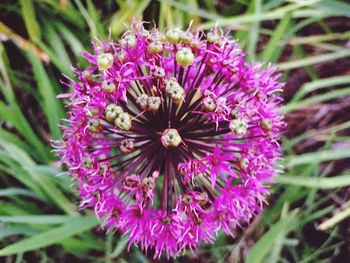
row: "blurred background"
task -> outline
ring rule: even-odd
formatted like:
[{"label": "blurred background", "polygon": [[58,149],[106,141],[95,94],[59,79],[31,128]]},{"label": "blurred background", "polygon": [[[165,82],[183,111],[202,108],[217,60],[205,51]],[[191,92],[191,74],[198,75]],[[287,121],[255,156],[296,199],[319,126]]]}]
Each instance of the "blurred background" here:
[{"label": "blurred background", "polygon": [[256,217],[252,224],[238,231],[235,239],[220,234],[214,245],[203,245],[197,252],[197,258],[188,252],[174,262],[231,262],[229,263],[350,262],[350,39],[350,4],[346,1],[322,0],[235,0],[158,0],[108,0],[104,1],[82,0],[1,0],[0,5],[0,262],[166,262],[165,257],[158,261],[134,247],[127,250],[126,238],[117,233],[106,235],[100,228],[92,210],[77,210],[77,195],[68,176],[54,176],[62,171],[54,165],[56,159],[51,152],[50,139],[60,139],[59,121],[65,116],[65,109],[61,100],[56,99],[56,95],[68,90],[59,82],[64,79],[62,74],[73,77],[69,65],[87,65],[80,55],[84,49],[91,50],[91,41],[96,37],[105,39],[110,32],[115,39],[119,36],[134,17],[154,23],[162,30],[172,27],[186,28],[191,20],[193,28],[209,29],[219,21],[219,25],[233,36],[247,52],[248,60],[275,63],[283,74],[286,84],[284,94],[285,103],[282,110],[286,113],[288,128],[282,139],[285,173],[277,178],[264,213]]}]

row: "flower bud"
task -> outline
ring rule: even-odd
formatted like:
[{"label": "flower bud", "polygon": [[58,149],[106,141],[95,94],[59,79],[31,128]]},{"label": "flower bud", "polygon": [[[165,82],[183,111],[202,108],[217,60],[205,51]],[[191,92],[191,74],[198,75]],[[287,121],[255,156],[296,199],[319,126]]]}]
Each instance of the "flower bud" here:
[{"label": "flower bud", "polygon": [[148,105],[148,100],[149,96],[146,94],[142,94],[137,98],[136,103],[142,110],[143,110],[147,109]]},{"label": "flower bud", "polygon": [[209,43],[213,43],[217,42],[220,38],[220,37],[216,31],[215,32],[213,31],[209,32],[208,32],[207,36],[207,40]]},{"label": "flower bud", "polygon": [[138,187],[140,182],[140,176],[136,174],[131,174],[133,175],[126,176],[124,182],[125,187],[131,189]]},{"label": "flower bud", "polygon": [[114,122],[114,121],[123,111],[123,109],[119,106],[116,105],[112,103],[113,104],[109,104],[105,109],[105,116],[107,120],[107,121]]},{"label": "flower bud", "polygon": [[98,119],[90,119],[88,122],[88,129],[92,132],[94,133],[98,131],[100,127],[100,120]]},{"label": "flower bud", "polygon": [[270,119],[263,119],[260,123],[261,128],[266,131],[270,131],[272,128],[272,123]]},{"label": "flower bud", "polygon": [[150,190],[154,188],[155,186],[155,179],[152,177],[147,177],[143,179],[142,178],[141,185],[144,189],[150,189]]},{"label": "flower bud", "polygon": [[186,44],[190,44],[193,38],[193,34],[191,32],[187,31],[183,32],[181,32],[180,38],[183,43]]},{"label": "flower bud", "polygon": [[182,66],[187,66],[191,65],[195,58],[194,54],[193,54],[191,49],[189,48],[183,48],[177,52],[176,55],[176,61]]},{"label": "flower bud", "polygon": [[131,34],[129,34],[125,35],[121,40],[120,38],[120,44],[123,48],[127,47],[130,48],[134,48],[136,44],[136,40],[135,36]]},{"label": "flower bud", "polygon": [[152,71],[152,75],[157,78],[162,78],[166,75],[165,74],[164,68],[156,66],[155,66],[151,69]]},{"label": "flower bud", "polygon": [[84,158],[84,159],[82,163],[82,166],[86,169],[90,169],[92,167],[93,161],[91,158],[92,157],[88,157]]},{"label": "flower bud", "polygon": [[170,43],[175,44],[179,42],[181,34],[181,31],[182,30],[174,28],[176,29],[171,29],[166,32],[166,38]]},{"label": "flower bud", "polygon": [[175,88],[174,88],[170,91],[170,95],[172,99],[175,103],[181,103],[179,102],[184,101],[185,93],[184,89],[180,86]]},{"label": "flower bud", "polygon": [[166,81],[165,86],[165,90],[167,94],[170,94],[170,92],[173,88],[180,87],[181,87],[176,78],[173,77]]},{"label": "flower bud", "polygon": [[116,87],[114,83],[112,82],[104,81],[102,84],[102,88],[105,92],[112,93],[115,91]]},{"label": "flower bud", "polygon": [[152,41],[151,43],[150,41],[149,47],[150,51],[154,53],[159,53],[163,51],[163,46],[162,42],[158,41]]},{"label": "flower bud", "polygon": [[171,128],[164,130],[163,134],[161,138],[161,141],[164,147],[169,148],[176,148],[182,141],[182,139],[177,130],[172,128]]},{"label": "flower bud", "polygon": [[214,98],[210,96],[208,96],[204,98],[202,102],[202,106],[203,110],[207,111],[211,112],[209,111],[214,111],[216,108],[216,102]]},{"label": "flower bud", "polygon": [[249,160],[247,158],[243,158],[239,160],[240,167],[243,169],[247,169],[249,164]]},{"label": "flower bud", "polygon": [[229,127],[234,134],[240,137],[244,136],[246,134],[248,127],[248,126],[247,122],[243,119],[234,119],[230,121]]},{"label": "flower bud", "polygon": [[124,112],[122,112],[115,120],[115,125],[117,126],[121,129],[126,131],[130,130],[132,125],[130,115],[128,113]]},{"label": "flower bud", "polygon": [[128,154],[134,151],[135,147],[134,141],[131,139],[123,139],[120,144],[120,147],[119,147],[122,153],[123,152],[124,154]]},{"label": "flower bud", "polygon": [[112,54],[110,53],[103,53],[98,56],[96,60],[98,68],[101,70],[105,70],[109,69],[113,65],[114,59]]},{"label": "flower bud", "polygon": [[148,97],[147,100],[148,108],[152,111],[158,111],[159,107],[160,107],[161,101],[160,97],[156,97],[152,96],[153,97]]}]

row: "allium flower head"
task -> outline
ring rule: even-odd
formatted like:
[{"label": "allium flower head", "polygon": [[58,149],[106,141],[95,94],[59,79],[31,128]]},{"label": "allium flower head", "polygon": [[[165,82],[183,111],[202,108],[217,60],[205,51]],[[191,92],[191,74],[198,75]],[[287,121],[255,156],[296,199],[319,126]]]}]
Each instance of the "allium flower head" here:
[{"label": "allium flower head", "polygon": [[235,42],[216,28],[207,33],[186,31],[172,29],[163,34],[155,28],[149,31],[145,30],[142,23],[135,23],[118,41],[98,42],[94,44],[92,53],[85,52],[84,56],[91,65],[83,70],[74,69],[78,81],[71,80],[70,86],[74,92],[60,96],[68,99],[69,117],[68,124],[64,128],[64,140],[55,144],[59,155],[78,185],[83,207],[93,207],[97,215],[111,231],[119,231],[129,236],[130,245],[139,245],[143,250],[152,249],[158,258],[163,253],[174,258],[185,249],[195,250],[202,242],[213,243],[220,229],[232,236],[234,229],[251,220],[262,208],[276,169],[276,161],[279,157],[280,148],[277,142],[284,125],[279,109],[280,98],[277,93],[281,90],[282,84],[278,82],[279,76],[272,67],[265,69],[258,63],[250,64],[245,61],[245,55]]}]

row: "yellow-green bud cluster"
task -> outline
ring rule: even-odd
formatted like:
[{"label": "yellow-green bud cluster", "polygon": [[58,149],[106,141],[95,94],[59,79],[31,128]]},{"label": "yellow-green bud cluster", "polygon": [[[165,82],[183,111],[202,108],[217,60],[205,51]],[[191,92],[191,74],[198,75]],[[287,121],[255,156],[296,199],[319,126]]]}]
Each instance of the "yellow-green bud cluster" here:
[{"label": "yellow-green bud cluster", "polygon": [[182,31],[180,29],[174,28],[175,29],[171,29],[166,32],[166,39],[172,44],[177,44],[179,42],[181,35]]},{"label": "yellow-green bud cluster", "polygon": [[149,109],[150,110],[154,112],[158,111],[159,107],[160,107],[161,101],[160,97],[154,96],[149,96],[146,94],[142,94],[137,98],[136,102],[139,107],[143,110]]},{"label": "yellow-green bud cluster", "polygon": [[185,93],[184,89],[182,88],[175,78],[172,78],[166,81],[165,91],[167,95],[171,97],[171,98],[175,103],[179,103],[182,101],[184,101]]},{"label": "yellow-green bud cluster", "polygon": [[161,141],[164,147],[169,148],[176,148],[182,141],[182,139],[177,130],[172,128],[171,128],[164,130],[161,139]]},{"label": "yellow-green bud cluster", "polygon": [[116,87],[116,86],[113,82],[103,81],[102,84],[102,90],[106,91],[104,92],[113,93],[115,91]]},{"label": "yellow-green bud cluster", "polygon": [[260,124],[261,128],[266,131],[268,131],[272,130],[272,123],[270,119],[263,119]]},{"label": "yellow-green bud cluster", "polygon": [[136,39],[134,35],[132,34],[128,34],[126,35],[119,41],[121,46],[124,48],[126,47],[130,48],[134,48],[136,44]]},{"label": "yellow-green bud cluster", "polygon": [[116,118],[114,122],[116,126],[117,126],[122,130],[126,131],[130,130],[132,126],[131,119],[130,115],[126,112],[121,112],[117,118]]},{"label": "yellow-green bud cluster", "polygon": [[112,67],[114,60],[113,55],[110,53],[105,53],[98,55],[98,56],[96,60],[97,65],[100,70],[106,70]]},{"label": "yellow-green bud cluster", "polygon": [[207,36],[207,40],[209,43],[213,43],[217,42],[220,38],[219,34],[215,31],[210,31],[212,32],[208,32]]},{"label": "yellow-green bud cluster", "polygon": [[248,124],[247,123],[244,119],[240,118],[230,120],[229,127],[233,133],[239,137],[243,137],[246,133],[248,128]]},{"label": "yellow-green bud cluster", "polygon": [[99,129],[101,125],[101,124],[99,119],[90,119],[88,122],[88,128],[91,132],[96,133]]},{"label": "yellow-green bud cluster", "polygon": [[112,103],[113,104],[109,104],[105,109],[105,114],[106,120],[110,122],[114,122],[117,117],[119,117],[120,114],[124,112],[123,111],[122,107],[116,105]]},{"label": "yellow-green bud cluster", "polygon": [[134,141],[130,139],[123,139],[120,144],[120,147],[119,147],[122,153],[123,152],[124,154],[128,154],[134,151],[135,147]]},{"label": "yellow-green bud cluster", "polygon": [[160,107],[161,101],[160,97],[155,96],[151,96],[147,98],[147,102],[148,106],[149,109],[154,112],[158,111],[158,110]]},{"label": "yellow-green bud cluster", "polygon": [[185,47],[176,52],[176,60],[180,65],[185,67],[191,65],[193,62],[195,58],[194,54],[193,54],[191,49],[186,47]]}]

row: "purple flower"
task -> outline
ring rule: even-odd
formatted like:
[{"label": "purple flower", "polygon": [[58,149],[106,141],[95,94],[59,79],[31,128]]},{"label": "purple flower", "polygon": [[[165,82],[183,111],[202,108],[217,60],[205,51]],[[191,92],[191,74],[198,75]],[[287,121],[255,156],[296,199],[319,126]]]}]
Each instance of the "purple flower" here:
[{"label": "purple flower", "polygon": [[202,242],[213,243],[218,232],[222,230],[231,236],[234,229],[251,220],[263,208],[269,185],[278,171],[276,162],[280,157],[279,136],[285,125],[279,110],[281,99],[278,94],[283,86],[278,80],[280,76],[272,67],[265,68],[259,63],[250,64],[245,61],[245,55],[235,41],[223,35],[215,28],[205,35],[201,32],[182,31],[174,28],[163,34],[156,29],[146,31],[141,23],[135,22],[119,41],[99,42],[94,44],[92,53],[85,52],[84,56],[91,65],[83,70],[73,69],[78,81],[70,80],[73,93],[60,95],[68,100],[67,105],[69,112],[68,123],[64,128],[64,139],[54,143],[62,164],[67,165],[78,186],[83,207],[94,207],[96,214],[111,231],[118,230],[129,236],[130,245],[135,244],[145,250],[152,249],[156,258],[164,253],[169,257],[174,257],[187,249],[194,251]]}]

